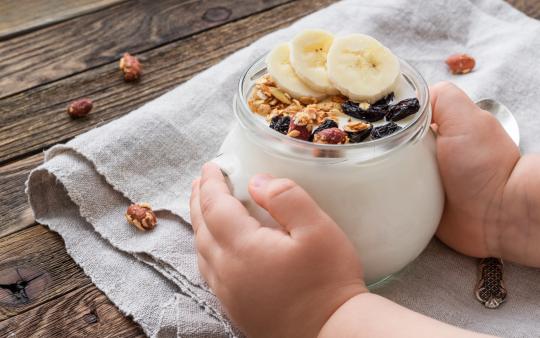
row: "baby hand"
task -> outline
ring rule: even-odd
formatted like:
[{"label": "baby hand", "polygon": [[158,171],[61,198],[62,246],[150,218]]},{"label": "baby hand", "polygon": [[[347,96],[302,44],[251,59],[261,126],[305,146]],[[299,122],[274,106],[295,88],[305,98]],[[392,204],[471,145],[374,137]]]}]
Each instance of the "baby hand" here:
[{"label": "baby hand", "polygon": [[364,284],[360,262],[352,245],[341,230],[304,190],[290,180],[274,178],[268,175],[256,175],[250,182],[249,191],[255,202],[268,211],[282,227],[278,228],[263,227],[257,220],[250,216],[244,206],[232,196],[218,167],[213,164],[206,164],[202,171],[202,177],[194,182],[190,204],[192,225],[195,233],[200,271],[210,287],[222,303],[231,319],[249,336],[266,337],[315,337],[328,319],[340,306],[356,295],[367,291]]},{"label": "baby hand", "polygon": [[519,150],[500,124],[491,114],[477,107],[463,91],[449,83],[439,83],[431,88],[431,101],[433,113],[433,121],[437,126],[437,154],[439,167],[446,195],[445,210],[437,234],[442,241],[459,252],[476,257],[501,256],[501,238],[502,230],[500,221],[503,217],[503,200],[505,187],[514,168],[520,157]]}]

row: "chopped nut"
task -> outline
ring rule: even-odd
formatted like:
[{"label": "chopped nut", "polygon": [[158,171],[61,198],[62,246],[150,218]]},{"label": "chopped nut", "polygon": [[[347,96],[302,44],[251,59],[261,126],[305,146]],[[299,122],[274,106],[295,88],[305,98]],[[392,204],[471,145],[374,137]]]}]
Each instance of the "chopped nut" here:
[{"label": "chopped nut", "polygon": [[363,110],[368,110],[370,106],[371,105],[367,102],[361,102],[360,104],[359,102],[359,107]]},{"label": "chopped nut", "polygon": [[330,99],[333,102],[335,102],[340,104],[343,103],[349,99],[345,96],[341,95],[333,95],[335,96],[331,96]]},{"label": "chopped nut", "polygon": [[306,105],[310,104],[314,104],[318,102],[319,101],[315,98],[311,97],[299,97],[298,99],[301,103]]},{"label": "chopped nut", "polygon": [[335,108],[330,110],[329,113],[335,115],[343,114],[343,112],[341,108],[341,107],[339,108]]},{"label": "chopped nut", "polygon": [[282,91],[275,87],[269,87],[272,95],[273,96],[278,100],[286,104],[291,104],[291,103],[290,99],[286,97],[284,93]]},{"label": "chopped nut", "polygon": [[370,128],[371,126],[371,124],[359,121],[351,121],[353,122],[348,122],[346,126],[344,128],[345,131],[352,132],[356,132],[365,130]]},{"label": "chopped nut", "polygon": [[455,54],[447,57],[446,63],[453,74],[465,74],[471,72],[475,66],[475,59],[467,54]]},{"label": "chopped nut", "polygon": [[294,121],[295,125],[301,126],[305,126],[311,124],[312,120],[312,119],[309,113],[304,110],[299,112],[294,115]]},{"label": "chopped nut", "polygon": [[69,106],[67,110],[67,113],[72,117],[81,117],[85,116],[91,111],[93,107],[93,103],[91,99],[87,98],[83,98],[72,102]]},{"label": "chopped nut", "polygon": [[270,105],[265,103],[261,104],[260,104],[257,109],[257,113],[262,115],[265,116],[270,113],[272,109]]},{"label": "chopped nut", "polygon": [[331,109],[335,109],[341,105],[333,102],[323,102],[312,105],[314,106],[318,109],[325,111],[330,111]]},{"label": "chopped nut", "polygon": [[257,90],[256,94],[257,98],[258,98],[262,100],[265,100],[269,97],[261,90]]},{"label": "chopped nut", "polygon": [[269,86],[275,86],[275,83],[273,79],[269,74],[265,74],[265,75],[256,80],[256,84],[265,84]]},{"label": "chopped nut", "polygon": [[291,105],[290,105],[283,110],[284,113],[293,114],[294,114],[302,110],[303,108],[302,106],[298,106],[294,104],[293,104]]},{"label": "chopped nut", "polygon": [[120,70],[123,72],[125,81],[131,81],[135,80],[139,78],[141,74],[141,69],[142,67],[138,59],[128,53],[124,53],[123,57],[120,59],[119,66]]},{"label": "chopped nut", "polygon": [[301,134],[302,133],[298,130],[293,130],[291,131],[286,135],[294,138],[295,138],[299,137]]},{"label": "chopped nut", "polygon": [[157,223],[157,219],[151,208],[151,206],[147,203],[140,203],[136,204],[133,204],[129,206],[125,215],[126,220],[131,224],[141,231],[145,231],[153,229]]},{"label": "chopped nut", "polygon": [[348,138],[346,133],[338,128],[334,127],[334,128],[323,129],[315,134],[313,140],[314,143],[325,144],[342,144],[347,142]]},{"label": "chopped nut", "polygon": [[272,93],[269,86],[263,84],[263,85],[256,86],[268,97],[271,97],[272,95]]}]

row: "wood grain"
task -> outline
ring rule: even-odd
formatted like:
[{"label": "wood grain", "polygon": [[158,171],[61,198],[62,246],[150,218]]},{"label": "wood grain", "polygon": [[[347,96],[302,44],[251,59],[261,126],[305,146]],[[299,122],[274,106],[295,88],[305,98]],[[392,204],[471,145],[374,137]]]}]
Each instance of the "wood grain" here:
[{"label": "wood grain", "polygon": [[[273,30],[283,27],[311,12],[331,4],[335,0],[320,0],[312,1],[302,0],[276,7],[268,11],[211,30],[203,34],[198,34],[139,55],[143,61],[144,73],[139,83],[124,83],[118,70],[116,62],[107,64],[77,75],[0,100],[0,136],[0,165],[16,157],[47,148],[59,142],[63,142],[89,129],[118,117],[132,110],[190,78],[195,74],[218,62],[226,56]],[[70,101],[82,97],[91,97],[94,101],[94,110],[87,118],[72,120],[65,112],[66,107]]]},{"label": "wood grain", "polygon": [[540,1],[536,0],[505,0],[512,5],[517,9],[523,12],[532,18],[540,19]]},{"label": "wood grain", "polygon": [[56,80],[117,60],[123,52],[138,53],[237,19],[271,8],[289,0],[211,0],[191,1],[163,0],[159,1],[145,0],[125,2],[107,9],[79,17],[18,37],[0,43],[0,98],[42,84]]},{"label": "wood grain", "polygon": [[28,157],[5,166],[0,167],[0,226],[0,238],[34,224],[34,218],[29,206],[25,192],[25,182],[30,171],[43,161],[43,154],[39,154]]},{"label": "wood grain", "polygon": [[41,306],[4,321],[0,321],[0,337],[68,337],[72,338],[81,337],[116,337],[120,338],[145,337],[142,329],[120,313],[118,309],[108,300],[106,296],[91,284],[68,293]]},{"label": "wood grain", "polygon": [[24,279],[30,279],[32,271],[41,271],[46,272],[48,279],[47,284],[42,292],[31,294],[30,302],[26,302],[22,299],[8,299],[9,291],[4,288],[0,288],[2,292],[0,296],[0,321],[10,318],[81,287],[92,285],[90,280],[67,254],[62,239],[56,234],[39,224],[0,239],[0,285],[6,285],[15,281],[9,280],[12,269],[17,268],[22,269],[21,274]]},{"label": "wood grain", "polygon": [[125,0],[18,0],[16,1],[0,1],[0,41],[22,33],[52,24],[107,7]]}]

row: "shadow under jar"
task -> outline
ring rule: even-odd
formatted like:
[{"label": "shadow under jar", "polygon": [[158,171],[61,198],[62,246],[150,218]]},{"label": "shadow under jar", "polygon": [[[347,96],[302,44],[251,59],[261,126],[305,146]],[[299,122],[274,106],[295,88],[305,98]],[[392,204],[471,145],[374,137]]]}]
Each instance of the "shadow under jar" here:
[{"label": "shadow under jar", "polygon": [[336,145],[311,143],[286,136],[271,129],[263,119],[248,108],[247,100],[258,78],[267,72],[263,57],[248,68],[240,80],[238,91],[233,103],[237,123],[225,140],[220,150],[220,155],[214,160],[227,175],[234,195],[243,202],[253,216],[267,226],[276,226],[275,221],[248,196],[247,187],[249,179],[257,173],[269,173],[277,177],[290,178],[302,186],[345,232],[354,245],[362,261],[366,283],[372,284],[400,270],[416,258],[425,248],[436,231],[443,209],[444,195],[436,160],[435,138],[430,128],[431,110],[427,85],[419,73],[404,61],[400,60],[403,83],[411,93],[415,93],[420,103],[420,109],[398,132],[380,139],[351,144]]}]

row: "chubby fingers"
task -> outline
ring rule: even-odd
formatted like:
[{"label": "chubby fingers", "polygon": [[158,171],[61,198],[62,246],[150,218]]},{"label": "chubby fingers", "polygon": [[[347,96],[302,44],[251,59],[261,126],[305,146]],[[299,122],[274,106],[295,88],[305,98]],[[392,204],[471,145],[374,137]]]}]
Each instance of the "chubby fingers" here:
[{"label": "chubby fingers", "polygon": [[218,166],[212,163],[208,163],[203,166],[200,184],[200,209],[202,217],[207,228],[217,242],[223,245],[231,245],[244,236],[259,228],[260,224],[252,217],[249,214],[247,210],[240,201],[233,197],[226,183],[225,179]]},{"label": "chubby fingers", "polygon": [[190,211],[191,223],[195,236],[195,243],[198,253],[198,255],[203,257],[209,261],[214,261],[213,258],[219,255],[221,249],[212,235],[209,231],[203,217],[200,206],[200,179],[196,179],[193,183],[192,188],[192,192],[190,200]]},{"label": "chubby fingers", "polygon": [[268,211],[270,215],[294,237],[303,231],[307,228],[323,224],[328,224],[329,217],[309,195],[309,194],[292,180],[280,178],[275,178],[267,174],[261,174],[253,177],[250,182],[249,187],[249,191],[253,199],[262,207]]},{"label": "chubby fingers", "polygon": [[198,233],[198,229],[202,226],[204,226],[203,222],[204,222],[200,208],[200,178],[198,178],[193,181],[192,186],[192,190],[190,198],[190,211],[191,225],[195,235]]},{"label": "chubby fingers", "polygon": [[430,87],[430,96],[433,115],[431,121],[437,125],[437,132],[443,136],[447,135],[452,136],[455,134],[461,134],[467,131],[471,126],[471,122],[478,117],[485,117],[489,118],[489,114],[487,114],[478,107],[460,88],[449,82],[440,82]]}]

